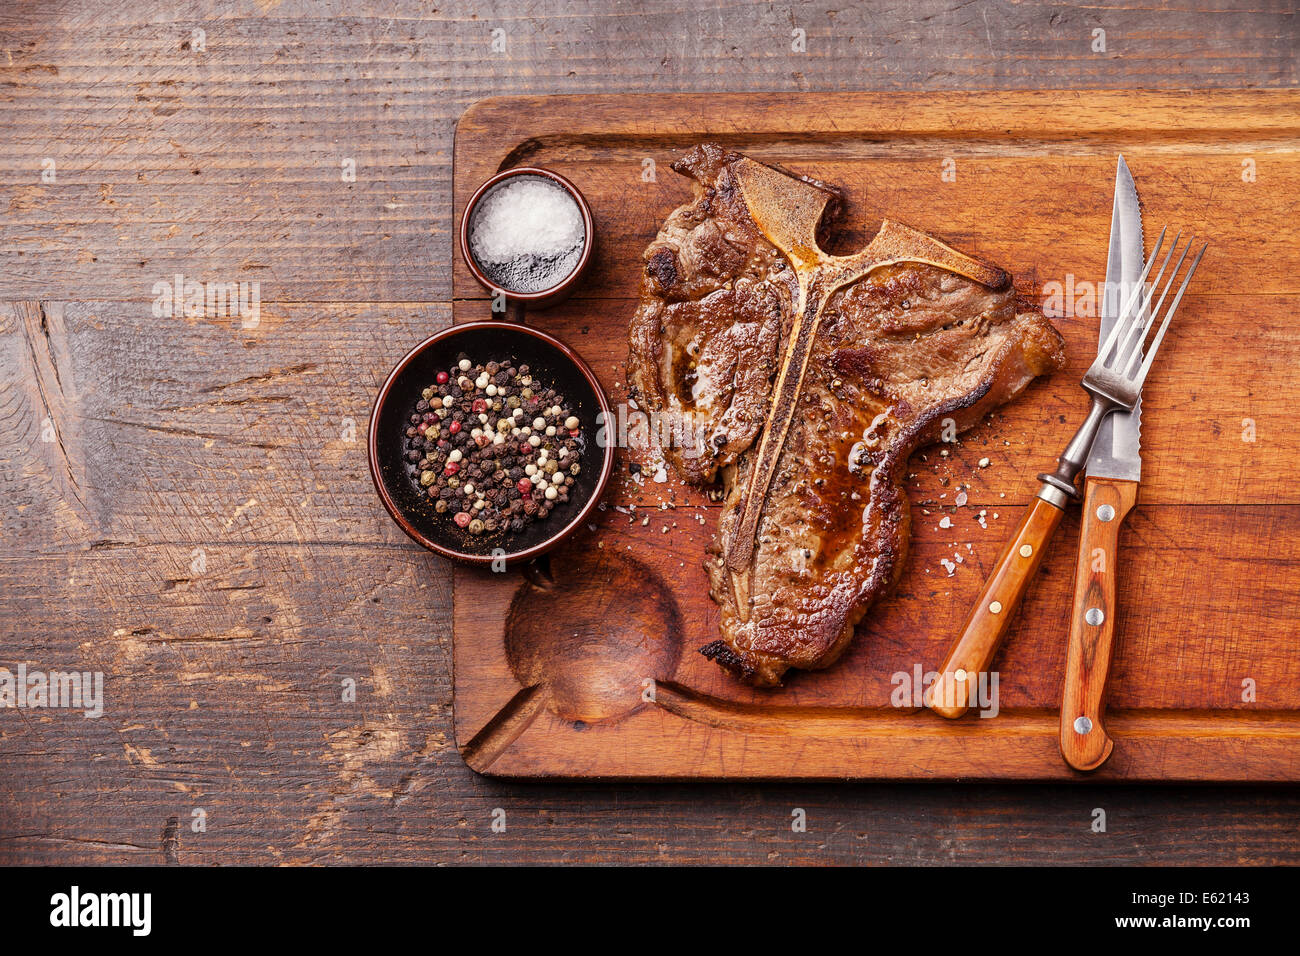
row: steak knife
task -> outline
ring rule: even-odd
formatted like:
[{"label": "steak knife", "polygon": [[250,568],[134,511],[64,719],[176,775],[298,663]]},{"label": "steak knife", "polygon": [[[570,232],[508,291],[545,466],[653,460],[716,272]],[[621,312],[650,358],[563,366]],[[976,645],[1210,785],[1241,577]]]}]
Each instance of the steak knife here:
[{"label": "steak knife", "polygon": [[[1115,642],[1117,554],[1120,527],[1136,503],[1141,472],[1140,442],[1141,398],[1131,412],[1118,411],[1104,419],[1088,456],[1060,722],[1060,750],[1067,764],[1079,770],[1095,770],[1110,756],[1114,744],[1102,725],[1106,686]],[[1129,169],[1121,155],[1118,163],[1105,285],[1100,312],[1099,343],[1104,343],[1118,320],[1120,308],[1142,275],[1144,246],[1139,198]]]}]

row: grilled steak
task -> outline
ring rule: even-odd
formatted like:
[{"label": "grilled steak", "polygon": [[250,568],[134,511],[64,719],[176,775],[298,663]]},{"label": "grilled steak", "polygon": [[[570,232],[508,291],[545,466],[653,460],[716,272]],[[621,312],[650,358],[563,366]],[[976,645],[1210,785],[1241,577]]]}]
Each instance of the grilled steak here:
[{"label": "grilled steak", "polygon": [[[731,167],[738,155],[707,143],[690,151],[672,168],[694,180],[695,199],[671,213],[655,241],[647,248],[640,306],[631,324],[630,382],[639,400],[660,417],[655,433],[672,439],[660,442],[666,459],[691,483],[713,481],[718,468],[732,462],[752,443],[767,415],[772,377],[776,369],[784,315],[788,316],[796,278],[786,258],[761,233],[750,216]],[[837,202],[836,192],[814,181],[796,180],[823,191],[828,201]]]},{"label": "grilled steak", "polygon": [[[777,685],[788,668],[825,668],[839,656],[874,599],[894,584],[902,570],[910,533],[903,478],[911,451],[938,438],[947,426],[959,432],[1022,390],[1033,377],[1061,366],[1062,339],[1038,311],[1018,300],[1005,273],[976,262],[912,230],[887,222],[876,240],[857,257],[829,258],[797,235],[820,217],[825,187],[790,177],[788,181],[736,155],[707,147],[693,151],[682,168],[702,182],[695,202],[677,210],[647,254],[647,274],[632,337],[632,381],[651,410],[689,409],[680,392],[688,384],[695,409],[709,409],[712,428],[733,428],[696,457],[669,456],[688,481],[706,481],[720,468],[725,492],[718,533],[706,564],[713,598],[721,607],[720,637],[701,651],[748,683]],[[718,235],[737,238],[744,249],[720,268],[712,264],[707,243],[686,237],[714,235],[707,226],[716,210]],[[736,306],[738,287],[746,303],[764,302],[761,321]],[[762,262],[762,273],[744,271],[740,263]],[[699,375],[699,356],[707,356],[707,375]]]},{"label": "grilled steak", "polygon": [[768,685],[778,683],[786,668],[820,668],[831,664],[845,648],[872,601],[895,583],[903,568],[910,523],[904,476],[912,450],[940,438],[946,418],[958,432],[1019,392],[1035,375],[1060,366],[1062,340],[1038,312],[1019,311],[1009,290],[992,290],[929,265],[906,265],[877,270],[831,300],[815,342],[794,425],[786,441],[758,525],[757,540],[749,565],[749,607],[739,608],[720,545],[730,539],[753,456],[747,456],[724,477],[727,489],[714,553],[706,564],[713,598],[720,604],[722,639],[705,646],[704,653],[748,681]]}]

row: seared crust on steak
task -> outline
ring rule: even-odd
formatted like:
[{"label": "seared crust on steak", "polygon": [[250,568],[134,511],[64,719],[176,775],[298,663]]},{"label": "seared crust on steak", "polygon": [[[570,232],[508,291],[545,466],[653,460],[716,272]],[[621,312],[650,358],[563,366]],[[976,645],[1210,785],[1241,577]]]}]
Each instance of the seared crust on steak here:
[{"label": "seared crust on steak", "polygon": [[[726,554],[735,543],[772,400],[772,383],[789,331],[799,278],[793,265],[756,228],[731,170],[742,157],[705,145],[689,153],[682,170],[697,179],[697,200],[675,211],[646,255],[647,275],[632,335],[632,380],[648,410],[674,416],[703,409],[711,429],[704,454],[692,457],[665,448],[665,455],[688,481],[705,482],[720,470],[725,492],[718,532],[705,565],[713,597],[721,608],[720,637],[700,650],[743,680],[759,685],[777,685],[788,668],[825,668],[841,655],[870,604],[897,581],[905,562],[911,523],[903,480],[911,451],[940,437],[948,419],[959,432],[1017,394],[1036,376],[1059,368],[1064,360],[1062,338],[1033,306],[1018,300],[1005,273],[972,261],[962,274],[919,260],[877,266],[831,294],[820,315],[791,425],[777,451],[775,472],[761,500],[751,555]],[[888,223],[890,245],[916,243],[918,260],[929,238]],[[691,409],[681,399],[681,367],[691,368]]]},{"label": "seared crust on steak", "polygon": [[[661,419],[656,428],[665,457],[689,483],[712,482],[718,468],[731,463],[750,446],[765,420],[781,339],[783,317],[788,316],[796,277],[783,255],[765,239],[751,218],[731,167],[741,156],[710,143],[693,148],[672,169],[692,178],[695,198],[671,213],[657,237],[646,250],[640,305],[632,320],[629,377],[634,399]],[[838,206],[838,193],[812,180],[801,180],[822,190]]]},{"label": "seared crust on steak", "polygon": [[761,685],[778,684],[787,668],[822,669],[838,659],[873,600],[897,583],[909,545],[910,515],[904,480],[909,457],[916,448],[939,439],[946,419],[960,432],[1021,391],[1033,377],[1058,368],[1064,360],[1061,338],[1044,318],[1007,289],[991,290],[931,266],[908,265],[875,272],[833,298],[816,341],[795,424],[787,440],[761,517],[750,575],[748,615],[739,615],[719,544],[728,540],[738,515],[749,455],[723,476],[726,492],[716,540],[707,563],[712,595],[721,607],[720,629],[727,656],[712,645],[704,652],[747,681]]}]

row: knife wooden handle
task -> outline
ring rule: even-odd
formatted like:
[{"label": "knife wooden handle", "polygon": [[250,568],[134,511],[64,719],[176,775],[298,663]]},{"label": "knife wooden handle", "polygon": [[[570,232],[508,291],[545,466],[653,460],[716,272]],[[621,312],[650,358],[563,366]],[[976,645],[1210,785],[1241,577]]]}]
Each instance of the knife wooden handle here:
[{"label": "knife wooden handle", "polygon": [[1060,522],[1065,510],[1036,496],[999,558],[968,618],[961,634],[951,648],[940,669],[939,677],[926,693],[925,704],[941,716],[955,719],[966,713],[970,705],[968,691],[976,687],[979,674],[987,671],[1029,584],[1041,563],[1046,544]]},{"label": "knife wooden handle", "polygon": [[1105,693],[1114,643],[1116,612],[1117,547],[1121,523],[1136,504],[1139,484],[1135,481],[1088,477],[1085,484],[1083,509],[1060,722],[1060,750],[1067,764],[1079,770],[1095,770],[1110,756],[1114,744],[1102,726]]}]

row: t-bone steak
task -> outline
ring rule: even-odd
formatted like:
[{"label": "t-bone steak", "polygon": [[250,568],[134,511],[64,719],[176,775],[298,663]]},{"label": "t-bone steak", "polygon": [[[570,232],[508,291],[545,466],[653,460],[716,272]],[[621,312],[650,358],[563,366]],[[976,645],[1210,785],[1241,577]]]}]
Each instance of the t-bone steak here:
[{"label": "t-bone steak", "polygon": [[749,683],[775,686],[788,668],[825,668],[840,656],[872,602],[896,582],[904,565],[911,521],[903,482],[909,455],[951,428],[960,432],[1022,391],[1035,376],[1057,370],[1065,360],[1062,339],[1040,311],[1017,297],[1006,272],[976,261],[921,233],[887,219],[869,246],[850,256],[827,256],[817,241],[817,230],[839,203],[839,190],[706,143],[691,150],[672,168],[694,179],[694,200],[673,211],[646,253],[640,304],[631,324],[630,382],[640,407],[658,417],[657,435],[665,456],[686,481],[703,485],[721,476],[724,494],[718,530],[705,565],[720,613],[720,636],[700,651]]}]

